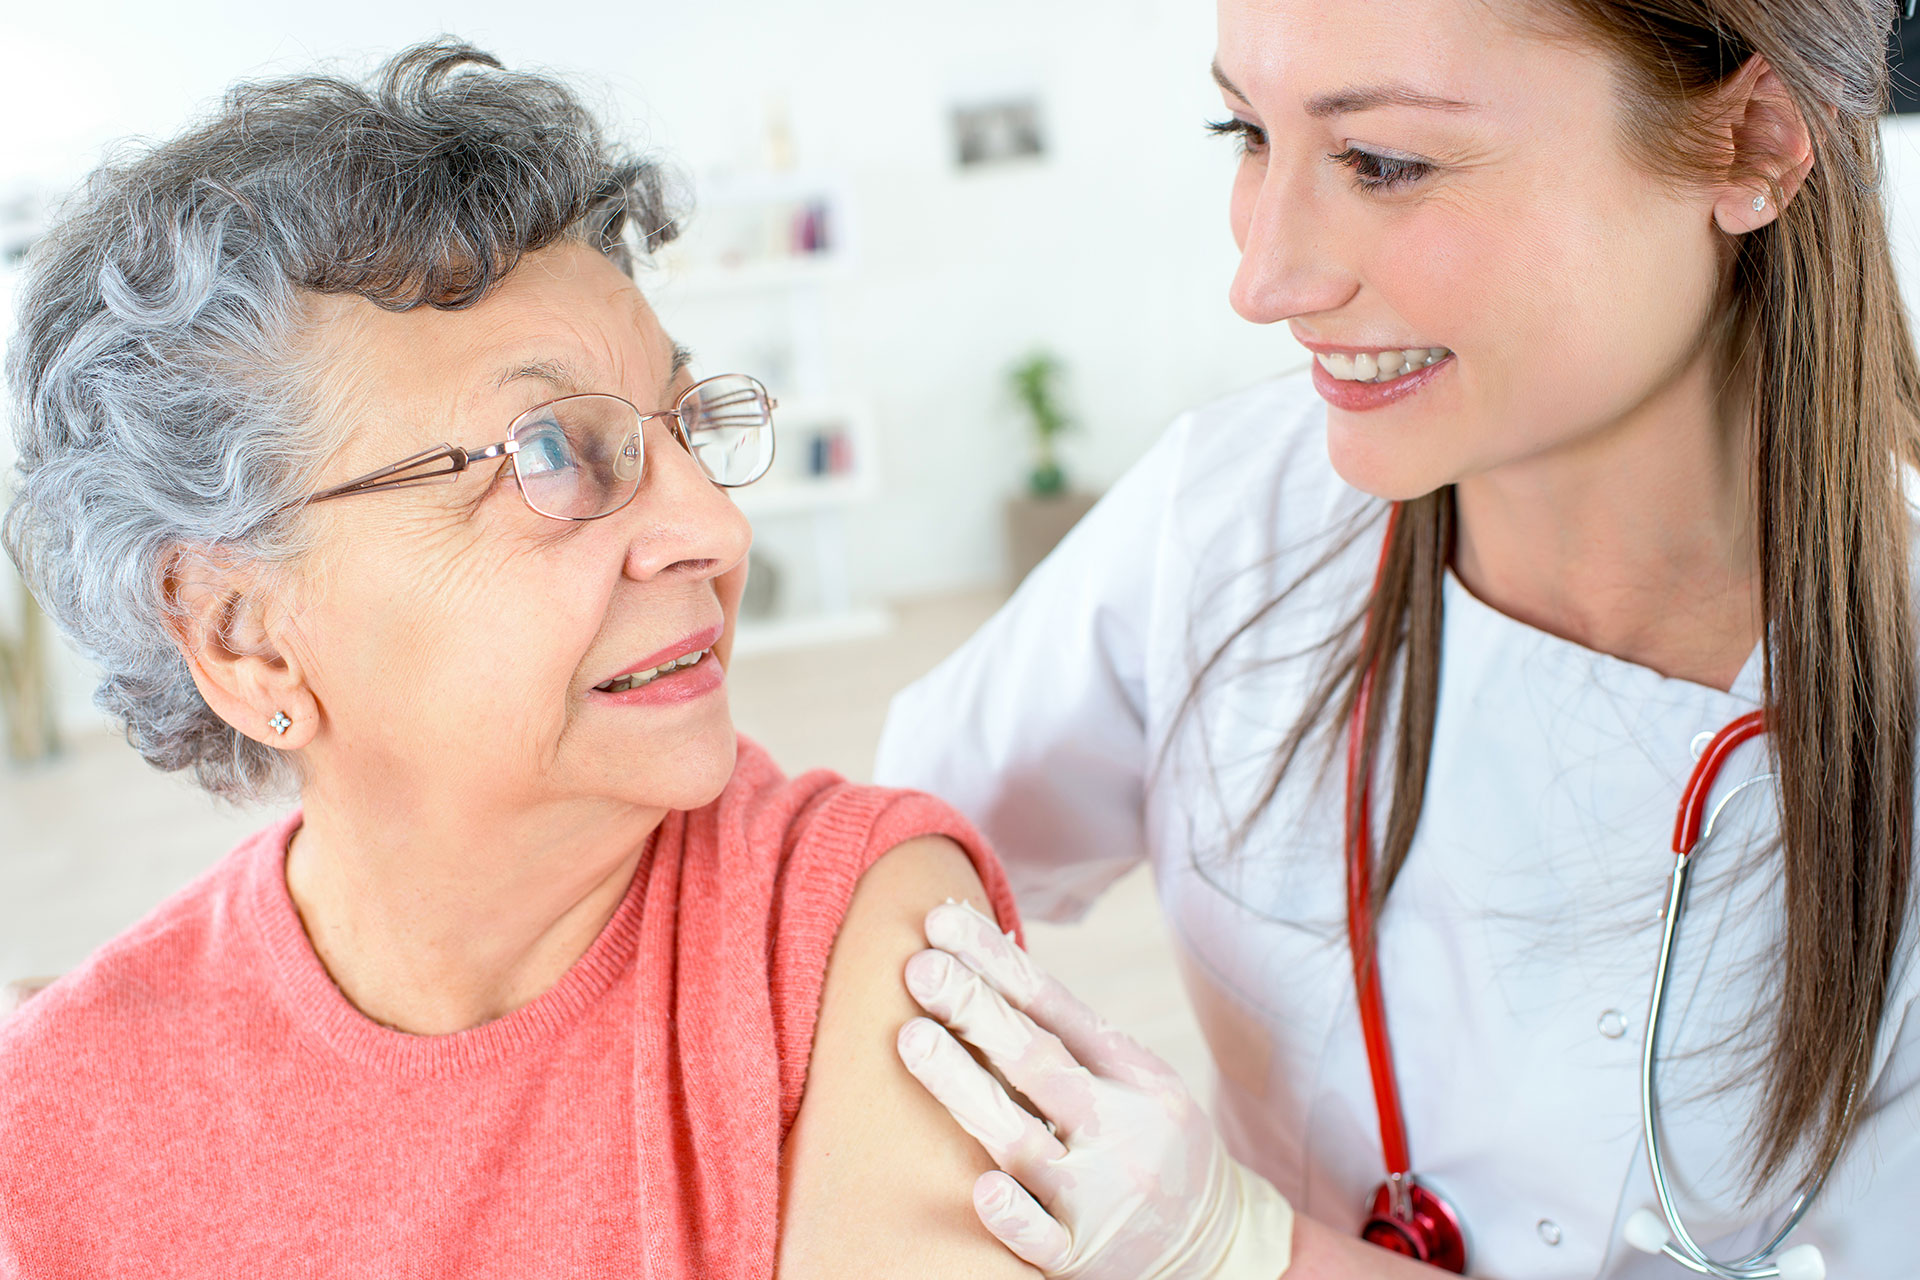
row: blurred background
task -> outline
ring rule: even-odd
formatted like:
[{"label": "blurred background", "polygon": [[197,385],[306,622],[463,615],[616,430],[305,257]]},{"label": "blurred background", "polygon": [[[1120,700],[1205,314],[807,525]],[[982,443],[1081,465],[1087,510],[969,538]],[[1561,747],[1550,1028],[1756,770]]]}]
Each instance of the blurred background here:
[{"label": "blurred background", "polygon": [[[1051,543],[1181,410],[1307,363],[1285,332],[1242,323],[1225,303],[1235,258],[1225,219],[1234,146],[1202,131],[1222,110],[1209,76],[1214,14],[1205,0],[974,0],[963,6],[883,4],[872,0],[713,0],[544,9],[494,0],[346,0],[321,6],[191,0],[160,6],[70,1],[58,6],[9,6],[0,22],[0,309],[6,309],[20,259],[57,198],[126,138],[170,136],[204,111],[232,81],[325,67],[360,75],[406,43],[450,32],[519,67],[567,74],[618,136],[673,163],[691,200],[685,235],[642,279],[673,334],[696,351],[698,370],[755,372],[782,399],[780,465],[739,500],[756,525],[756,567],[733,683],[737,719],[792,771],[819,764],[865,778],[888,697],[967,637]],[[0,702],[10,763],[0,764],[0,981],[65,971],[215,859],[265,816],[221,807],[141,764],[90,707],[91,672],[38,624],[9,565],[0,559]],[[1036,930],[1035,948],[1093,1000],[1196,1075],[1203,1059],[1144,875],[1133,875],[1078,927]],[[1920,142],[1893,116],[1887,122],[1890,194],[1904,278],[1920,260]]]}]

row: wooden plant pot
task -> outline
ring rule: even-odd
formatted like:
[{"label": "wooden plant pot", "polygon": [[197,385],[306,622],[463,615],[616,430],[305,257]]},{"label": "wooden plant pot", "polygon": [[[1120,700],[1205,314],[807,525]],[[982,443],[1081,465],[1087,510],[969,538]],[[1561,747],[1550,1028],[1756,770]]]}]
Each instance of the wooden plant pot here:
[{"label": "wooden plant pot", "polygon": [[1070,491],[1042,497],[1024,493],[1006,500],[1005,515],[1010,565],[1010,580],[1015,586],[1026,577],[1094,504],[1099,495]]}]

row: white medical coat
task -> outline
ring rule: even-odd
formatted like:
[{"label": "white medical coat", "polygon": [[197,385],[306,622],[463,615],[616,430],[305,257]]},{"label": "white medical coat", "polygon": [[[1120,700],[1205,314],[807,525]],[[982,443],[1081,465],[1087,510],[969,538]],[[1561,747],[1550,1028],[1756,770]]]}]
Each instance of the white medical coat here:
[{"label": "white medical coat", "polygon": [[[1215,1115],[1232,1151],[1317,1219],[1351,1230],[1384,1171],[1343,926],[1342,771],[1326,737],[1314,739],[1237,849],[1229,835],[1259,797],[1279,744],[1322,671],[1323,642],[1362,607],[1378,555],[1385,507],[1340,482],[1325,452],[1325,406],[1299,374],[1182,417],[967,645],[894,701],[878,756],[878,780],[936,792],[973,818],[999,851],[1029,914],[1071,920],[1127,868],[1148,857],[1217,1070]],[[1462,1213],[1473,1275],[1528,1278],[1681,1276],[1676,1264],[1634,1252],[1620,1236],[1628,1215],[1655,1204],[1640,1136],[1638,1069],[1676,811],[1698,738],[1761,704],[1758,650],[1728,693],[1668,677],[1535,630],[1483,605],[1450,576],[1446,583],[1442,678],[1428,789],[1418,832],[1381,923],[1378,949],[1414,1168]],[[1776,1185],[1748,1207],[1747,1142],[1759,1105],[1757,1056],[1768,1042],[1783,916],[1772,785],[1763,781],[1733,799],[1696,865],[1663,1027],[1661,1132],[1691,1231],[1721,1257],[1758,1246],[1793,1191]],[[1885,1022],[1865,1124],[1795,1241],[1819,1244],[1834,1278],[1920,1276],[1920,1034],[1914,965],[1902,957]],[[1766,768],[1764,746],[1749,743],[1723,769],[1714,802]],[[1230,646],[1182,714],[1198,668],[1264,605],[1299,584]],[[1382,751],[1374,788],[1378,834],[1391,788]]]}]

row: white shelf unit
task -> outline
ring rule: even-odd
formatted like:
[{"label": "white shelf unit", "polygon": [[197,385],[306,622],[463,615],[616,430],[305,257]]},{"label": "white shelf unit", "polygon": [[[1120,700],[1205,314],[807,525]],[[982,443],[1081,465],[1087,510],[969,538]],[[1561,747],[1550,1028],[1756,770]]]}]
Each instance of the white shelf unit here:
[{"label": "white shelf unit", "polygon": [[[886,610],[858,605],[849,575],[845,512],[878,493],[876,432],[867,406],[836,383],[826,348],[826,293],[849,274],[854,230],[844,186],[826,175],[782,172],[716,176],[700,184],[696,210],[682,242],[669,246],[642,282],[672,335],[694,350],[698,373],[740,370],[762,378],[780,404],[775,414],[778,449],[769,476],[733,493],[742,511],[780,550],[779,560],[811,588],[807,603],[782,602],[772,617],[741,620],[735,650],[749,653],[808,647],[885,633],[893,622]],[[840,437],[839,458],[816,459],[816,450],[837,451],[815,440]],[[845,463],[839,469],[816,466],[822,460]]]}]

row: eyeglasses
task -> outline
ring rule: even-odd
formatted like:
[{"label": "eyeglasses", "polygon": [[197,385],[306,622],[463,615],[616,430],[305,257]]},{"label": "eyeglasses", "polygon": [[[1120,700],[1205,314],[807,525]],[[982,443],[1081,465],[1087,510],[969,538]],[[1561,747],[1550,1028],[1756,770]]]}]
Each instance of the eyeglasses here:
[{"label": "eyeglasses", "polygon": [[454,481],[473,465],[495,458],[510,457],[523,500],[539,515],[562,521],[587,521],[611,515],[625,507],[637,494],[644,466],[644,423],[661,417],[708,478],[722,487],[741,487],[765,475],[774,457],[773,400],[759,381],[744,374],[723,374],[699,381],[678,398],[672,409],[644,414],[623,398],[602,394],[571,395],[537,405],[513,420],[503,441],[472,449],[444,444],[308,497],[308,504],[351,495]]}]

